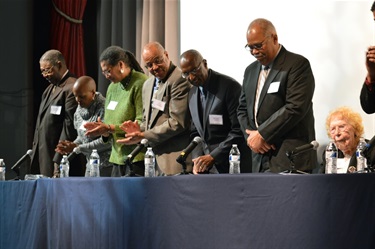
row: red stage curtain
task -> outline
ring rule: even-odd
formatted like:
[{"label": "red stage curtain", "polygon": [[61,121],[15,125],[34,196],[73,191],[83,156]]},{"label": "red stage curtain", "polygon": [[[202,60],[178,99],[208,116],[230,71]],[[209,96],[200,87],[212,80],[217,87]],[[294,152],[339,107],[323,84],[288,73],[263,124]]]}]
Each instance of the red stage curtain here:
[{"label": "red stage curtain", "polygon": [[51,47],[60,51],[64,56],[69,70],[79,77],[86,74],[85,58],[84,54],[82,21],[84,12],[86,6],[87,0],[53,0],[52,2],[53,8],[51,18],[52,25],[51,26]]}]

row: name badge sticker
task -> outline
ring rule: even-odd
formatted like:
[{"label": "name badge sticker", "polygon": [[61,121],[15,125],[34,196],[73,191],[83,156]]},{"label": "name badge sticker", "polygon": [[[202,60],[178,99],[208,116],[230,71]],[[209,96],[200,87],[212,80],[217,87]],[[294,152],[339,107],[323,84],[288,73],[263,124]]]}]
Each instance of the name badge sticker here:
[{"label": "name badge sticker", "polygon": [[87,121],[83,121],[80,127],[79,126],[79,130],[84,131],[85,133],[86,129],[84,126],[87,122]]},{"label": "name badge sticker", "polygon": [[161,111],[164,111],[165,107],[165,105],[166,103],[162,101],[157,99],[153,99],[152,102],[152,107]]},{"label": "name badge sticker", "polygon": [[280,82],[272,82],[270,85],[268,90],[267,93],[273,93],[278,92],[280,84]]},{"label": "name badge sticker", "polygon": [[107,107],[108,110],[115,110],[116,107],[118,103],[117,101],[110,101],[110,102]]},{"label": "name badge sticker", "polygon": [[62,107],[60,106],[56,106],[52,105],[50,111],[51,114],[56,115],[60,115],[61,113]]},{"label": "name badge sticker", "polygon": [[218,115],[210,114],[209,117],[209,124],[212,125],[223,125],[223,119],[222,115]]}]

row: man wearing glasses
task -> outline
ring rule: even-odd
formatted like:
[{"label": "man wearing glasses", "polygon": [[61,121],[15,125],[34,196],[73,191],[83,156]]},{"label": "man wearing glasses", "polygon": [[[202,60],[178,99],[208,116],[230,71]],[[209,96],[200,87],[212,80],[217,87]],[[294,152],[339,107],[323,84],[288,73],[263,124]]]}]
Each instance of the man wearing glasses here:
[{"label": "man wearing glasses", "polygon": [[[72,141],[77,137],[77,133],[74,127],[73,118],[77,107],[77,103],[73,94],[72,89],[76,79],[67,68],[63,55],[58,50],[49,50],[42,55],[39,62],[42,76],[50,83],[44,92],[41,101],[34,134],[34,138],[32,146],[31,165],[27,172],[33,174],[41,174],[50,177],[58,175],[58,166],[61,160],[62,155],[56,152],[55,149],[60,140],[67,140]],[[77,166],[71,161],[71,170],[81,169],[83,173],[82,157],[76,158]]]},{"label": "man wearing glasses", "polygon": [[[312,101],[315,85],[314,77],[309,61],[300,55],[289,52],[278,42],[278,37],[275,28],[271,22],[265,19],[255,19],[248,27],[246,36],[247,40],[246,48],[257,59],[247,67],[244,74],[243,86],[238,109],[238,116],[242,131],[253,154],[253,172],[282,172],[292,168],[291,162],[287,155],[297,147],[312,142],[315,138],[313,107]],[[296,170],[311,172],[317,165],[317,156],[316,151],[310,150],[297,155],[293,158]]]},{"label": "man wearing glasses", "polygon": [[237,116],[238,101],[241,91],[241,85],[233,79],[208,68],[207,62],[197,50],[189,50],[180,55],[180,65],[182,72],[182,77],[186,78],[193,86],[190,91],[189,96],[189,107],[192,118],[192,127],[190,137],[200,136],[203,140],[201,150],[198,149],[194,151],[193,158],[194,166],[193,171],[195,174],[204,173],[229,173],[229,153],[233,144],[237,144],[241,154],[241,173],[251,173],[251,151],[247,146],[242,134]]},{"label": "man wearing glasses", "polygon": [[[144,110],[142,123],[140,125],[135,122],[129,121],[124,122],[121,127],[126,133],[126,138],[116,141],[120,143],[131,144],[139,143],[145,137],[148,141],[149,145],[153,150],[156,156],[157,167],[160,175],[174,175],[182,172],[182,165],[176,162],[177,158],[184,149],[189,145],[190,117],[188,106],[188,95],[190,88],[190,84],[181,75],[181,70],[170,61],[168,54],[160,43],[156,42],[151,42],[143,47],[142,56],[147,68],[152,76],[146,80],[143,86],[142,97]],[[187,172],[192,170],[191,157],[188,157],[186,161]]]}]

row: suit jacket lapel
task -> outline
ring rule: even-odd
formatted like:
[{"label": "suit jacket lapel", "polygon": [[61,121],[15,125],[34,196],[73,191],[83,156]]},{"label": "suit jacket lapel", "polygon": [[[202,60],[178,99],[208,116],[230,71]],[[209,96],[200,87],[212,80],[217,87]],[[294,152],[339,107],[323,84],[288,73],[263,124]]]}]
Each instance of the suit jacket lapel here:
[{"label": "suit jacket lapel", "polygon": [[57,95],[56,96],[56,92],[52,93],[54,86],[55,85],[51,84],[47,87],[46,91],[46,95],[41,103],[40,107],[40,111],[39,111],[41,114],[49,110],[47,110],[51,103],[53,99],[55,99]]},{"label": "suit jacket lapel", "polygon": [[283,64],[285,57],[285,48],[282,47],[278,55],[272,64],[272,69],[271,67],[268,76],[266,80],[260,96],[259,99],[258,110],[262,104],[263,101],[271,84],[274,80],[276,76],[282,69]]},{"label": "suit jacket lapel", "polygon": [[[144,106],[144,110],[146,115],[145,114],[146,120],[146,127],[148,128],[151,123],[151,116],[152,106],[151,108],[152,99],[153,87],[146,87],[145,90],[145,96],[142,97],[146,99]],[[151,81],[153,85],[155,81],[155,77],[152,77]]]},{"label": "suit jacket lapel", "polygon": [[[159,86],[158,90],[155,96],[155,99],[161,101],[163,101],[163,97],[166,90],[166,82],[164,83],[160,83]],[[161,110],[159,110],[155,108],[150,109],[152,110],[150,121],[151,126],[151,128],[156,118],[158,113]]]},{"label": "suit jacket lapel", "polygon": [[[251,74],[255,74],[256,76],[257,77],[252,77],[250,74],[248,78],[250,80],[252,80],[248,83],[249,89],[248,88],[249,95],[252,95],[251,98],[254,101],[250,101],[250,107],[249,105],[250,110],[249,113],[250,117],[249,118],[254,121],[255,120],[254,113],[254,108],[256,96],[256,92],[258,83],[259,73],[261,69],[261,65],[262,64],[258,63],[258,67],[254,70],[252,70]],[[259,109],[259,104],[258,107]],[[255,123],[254,124],[255,126]]]}]

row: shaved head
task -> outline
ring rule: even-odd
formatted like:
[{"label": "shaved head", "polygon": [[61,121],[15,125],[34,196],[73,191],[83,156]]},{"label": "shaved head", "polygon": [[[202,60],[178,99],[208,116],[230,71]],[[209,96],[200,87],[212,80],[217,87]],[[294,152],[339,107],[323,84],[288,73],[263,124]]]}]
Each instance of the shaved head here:
[{"label": "shaved head", "polygon": [[73,87],[73,93],[76,99],[76,100],[80,106],[85,108],[89,107],[91,103],[95,98],[96,88],[96,84],[93,78],[92,78],[88,76],[81,76],[83,77],[78,78],[75,83]]}]

